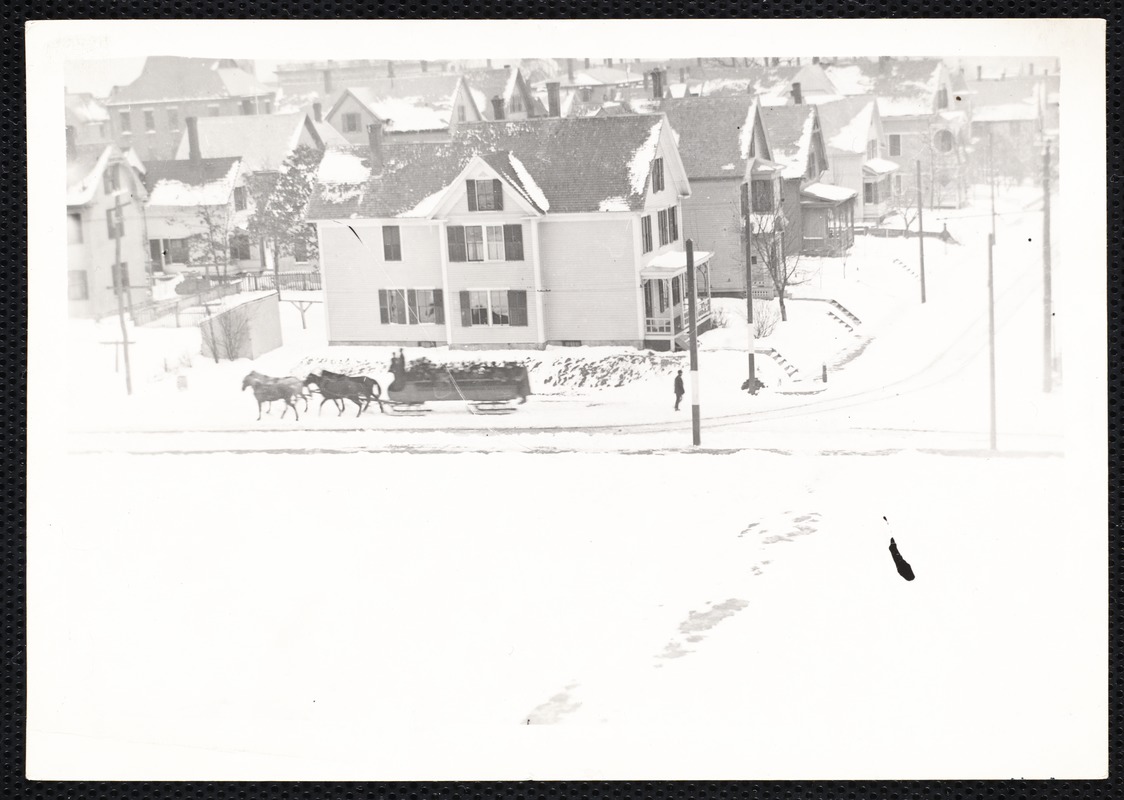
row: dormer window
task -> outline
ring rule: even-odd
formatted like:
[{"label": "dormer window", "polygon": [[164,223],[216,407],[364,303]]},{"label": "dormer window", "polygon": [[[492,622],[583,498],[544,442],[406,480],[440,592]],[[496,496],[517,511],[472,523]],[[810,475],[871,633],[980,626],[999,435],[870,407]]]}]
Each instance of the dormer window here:
[{"label": "dormer window", "polygon": [[360,114],[356,113],[344,113],[342,116],[342,125],[344,133],[354,133],[360,131]]},{"label": "dormer window", "polygon": [[468,180],[466,186],[468,207],[470,211],[495,211],[503,210],[503,203],[502,182],[496,178],[495,180]]},{"label": "dormer window", "polygon": [[658,192],[663,191],[665,187],[664,177],[663,162],[663,158],[656,158],[652,163],[652,192]]},{"label": "dormer window", "polygon": [[752,209],[754,213],[765,214],[772,214],[775,209],[773,187],[772,181],[767,179],[755,179],[751,181],[752,199]]},{"label": "dormer window", "polygon": [[949,104],[948,101],[948,92],[946,88],[942,87],[937,91],[937,109],[947,109]]}]

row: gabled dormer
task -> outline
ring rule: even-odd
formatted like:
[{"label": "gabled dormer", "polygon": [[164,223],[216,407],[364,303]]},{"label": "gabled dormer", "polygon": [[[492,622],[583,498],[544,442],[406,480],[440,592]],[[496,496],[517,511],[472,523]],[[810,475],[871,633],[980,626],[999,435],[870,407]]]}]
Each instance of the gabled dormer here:
[{"label": "gabled dormer", "polygon": [[677,205],[681,198],[691,196],[686,170],[678,151],[672,128],[664,115],[662,125],[652,131],[655,142],[637,151],[629,165],[630,174],[636,184],[645,189],[645,209],[660,208]]}]

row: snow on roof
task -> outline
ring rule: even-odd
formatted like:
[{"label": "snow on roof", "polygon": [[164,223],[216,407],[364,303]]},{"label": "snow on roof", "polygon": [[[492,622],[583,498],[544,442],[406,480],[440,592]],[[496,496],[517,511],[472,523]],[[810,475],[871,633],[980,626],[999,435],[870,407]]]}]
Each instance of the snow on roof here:
[{"label": "snow on roof", "polygon": [[92,200],[111,153],[112,145],[99,145],[78,148],[74,156],[68,159],[67,168],[67,206],[84,205]]},{"label": "snow on roof", "polygon": [[873,96],[857,96],[832,102],[817,104],[825,142],[830,150],[846,153],[865,153],[872,134],[871,130],[876,104]]},{"label": "snow on roof", "polygon": [[619,196],[607,198],[600,203],[598,210],[604,212],[630,211],[630,206],[625,198]]},{"label": "snow on roof", "polygon": [[86,93],[71,94],[67,93],[65,99],[65,108],[66,124],[73,125],[108,122],[109,116],[107,109],[90,94]]},{"label": "snow on roof", "polygon": [[[663,253],[651,259],[648,263],[646,268],[653,268],[659,270],[671,270],[680,271],[686,269],[686,250],[676,250]],[[713,252],[696,250],[693,253],[693,261],[696,266],[709,260],[713,256]]]},{"label": "snow on roof", "polygon": [[857,193],[851,189],[835,185],[816,182],[805,187],[801,190],[801,194],[806,195],[815,199],[833,203],[845,201],[856,197]]},{"label": "snow on roof", "polygon": [[548,211],[550,206],[549,202],[538,185],[527,171],[522,162],[513,154],[507,154],[511,164],[530,201],[542,211]]},{"label": "snow on roof", "polygon": [[1044,79],[1040,77],[1024,77],[999,80],[972,81],[968,84],[973,96],[973,120],[983,122],[1016,121],[1032,121],[1041,117],[1046,88]]},{"label": "snow on roof", "polygon": [[367,163],[359,156],[353,153],[338,149],[329,149],[321,160],[316,177],[317,181],[322,184],[361,184],[368,180],[371,174]]},{"label": "snow on roof", "polygon": [[638,194],[643,193],[651,167],[652,162],[655,157],[664,121],[662,117],[652,125],[647,139],[635,152],[629,167],[629,174],[633,191]]},{"label": "snow on roof", "polygon": [[148,56],[139,77],[128,85],[116,87],[106,105],[121,105],[178,100],[265,96],[273,94],[273,90],[258,81],[253,75],[235,66],[228,66],[222,59],[191,58],[175,56]]},{"label": "snow on roof", "polygon": [[863,166],[864,172],[868,172],[875,175],[884,175],[898,170],[901,167],[895,162],[879,158],[874,158],[864,161]]},{"label": "snow on roof", "polygon": [[[264,115],[201,117],[197,123],[200,151],[204,157],[241,157],[247,169],[253,171],[273,171],[279,169],[284,160],[295,150],[305,129],[306,113],[296,113]],[[181,137],[175,158],[182,160],[189,157],[189,143],[186,133]]]},{"label": "snow on roof", "polygon": [[448,128],[451,115],[452,101],[451,95],[446,101],[437,103],[420,96],[402,97],[378,96],[370,89],[360,87],[347,89],[351,95],[378,119],[384,122],[386,133],[443,130]]},{"label": "snow on roof", "polygon": [[410,209],[395,215],[400,218],[424,218],[428,217],[436,210],[445,194],[450,187],[446,186],[431,194],[422,199],[417,205]]},{"label": "snow on roof", "polygon": [[191,207],[224,205],[230,201],[242,164],[238,158],[208,158],[195,162],[185,160],[149,162],[146,177],[150,206],[170,206]]},{"label": "snow on roof", "polygon": [[872,94],[876,96],[881,117],[928,115],[934,111],[936,94],[941,86],[945,68],[939,59],[913,59],[891,58],[884,61],[863,59],[850,64],[838,64],[827,67],[826,72],[839,93],[846,95],[861,95]]},{"label": "snow on roof", "polygon": [[774,161],[784,167],[783,178],[788,179],[799,178],[805,174],[812,145],[816,119],[816,107],[811,105],[764,107],[762,113]]}]

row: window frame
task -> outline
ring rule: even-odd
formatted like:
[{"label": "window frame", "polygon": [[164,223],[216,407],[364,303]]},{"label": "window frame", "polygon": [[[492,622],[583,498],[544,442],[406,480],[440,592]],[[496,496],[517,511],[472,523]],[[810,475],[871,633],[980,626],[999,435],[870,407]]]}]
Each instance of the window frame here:
[{"label": "window frame", "polygon": [[662,191],[666,188],[663,159],[662,157],[656,157],[652,163],[652,190],[654,194]]},{"label": "window frame", "polygon": [[877,188],[875,183],[870,181],[864,181],[863,186],[864,199],[863,200],[864,204],[876,204],[879,202],[877,198]]},{"label": "window frame", "polygon": [[79,244],[84,244],[84,235],[82,223],[82,214],[79,212],[68,212],[67,216],[68,220],[68,245]]},{"label": "window frame", "polygon": [[[454,258],[452,252],[448,253],[450,263],[470,263],[474,264],[491,263],[518,262],[525,261],[524,242],[521,223],[502,223],[496,224],[475,223],[463,225],[449,225],[446,233],[447,250],[451,249],[453,239],[449,235],[449,231],[456,229],[463,231],[463,238],[457,244],[463,244],[465,259]],[[498,242],[501,255],[497,258],[490,256],[489,248],[497,242],[489,239],[489,231],[500,231]],[[469,257],[470,245],[479,245],[481,258],[475,259]],[[514,257],[514,245],[516,238],[508,234],[518,229],[519,258]],[[480,239],[469,242],[469,229],[480,231]]]},{"label": "window frame", "polygon": [[[938,153],[945,154],[951,153],[955,148],[955,137],[949,129],[945,128],[940,128],[934,132],[932,139],[933,147]],[[942,147],[939,143],[941,141],[947,142],[947,148]]]},{"label": "window frame", "polygon": [[207,107],[208,112],[208,116],[213,117],[220,116],[221,108],[219,104],[208,104]]},{"label": "window frame", "polygon": [[[361,114],[358,112],[344,112],[341,116],[342,133],[356,133],[361,132]],[[354,127],[350,126],[354,123]]]},{"label": "window frame", "polygon": [[902,154],[902,134],[888,134],[888,152],[891,157],[900,157]]},{"label": "window frame", "polygon": [[242,186],[237,186],[233,188],[232,198],[235,211],[241,211],[247,209],[248,197],[246,187]]},{"label": "window frame", "polygon": [[[482,179],[467,179],[468,186],[466,187],[468,210],[472,212],[504,211],[504,205],[502,183],[499,179],[486,178]],[[488,207],[481,206],[480,184],[486,184],[488,188],[484,195],[488,198]]]},{"label": "window frame", "polygon": [[[751,183],[751,209],[753,213],[762,214],[774,214],[776,209],[776,193],[773,179],[753,179]],[[767,207],[761,207],[764,203],[759,204],[758,200],[767,201]]]},{"label": "window frame", "polygon": [[641,216],[641,251],[643,255],[653,251],[653,242],[651,214]]},{"label": "window frame", "polygon": [[[470,324],[464,325],[465,309],[462,304],[461,312],[462,327],[489,327],[506,328],[529,327],[528,294],[527,289],[518,289],[490,287],[484,288],[478,287],[459,290],[462,301],[467,297],[469,303],[467,316]],[[503,306],[506,311],[506,322],[494,322],[497,311],[492,298],[497,295],[501,297]],[[474,305],[479,295],[483,295],[487,303],[486,308]],[[478,322],[476,313],[482,313],[487,322]],[[518,296],[518,303],[512,303],[513,296]]]},{"label": "window frame", "polygon": [[668,210],[669,234],[669,243],[674,243],[679,241],[678,210],[678,206],[671,206]]},{"label": "window frame", "polygon": [[[245,234],[237,234],[231,236],[228,241],[228,248],[232,261],[247,261],[252,259],[251,241],[249,236]],[[245,253],[244,257],[241,255]]]},{"label": "window frame", "polygon": [[156,133],[156,124],[155,120],[156,116],[156,112],[154,108],[148,108],[142,110],[145,133]]},{"label": "window frame", "polygon": [[[444,305],[444,294],[441,287],[426,286],[422,287],[386,287],[379,289],[379,324],[394,326],[436,326],[445,324]],[[433,319],[422,320],[419,303],[421,293],[428,293]],[[399,302],[403,311],[404,321],[398,321],[397,314],[392,315],[391,310],[397,311]],[[392,308],[392,298],[395,303]],[[382,320],[385,315],[386,321]]]},{"label": "window frame", "polygon": [[[165,264],[182,264],[186,265],[190,264],[190,242],[186,237],[163,240],[162,249],[165,255]],[[182,248],[183,261],[177,260],[174,256],[173,243],[177,243],[175,248]]]},{"label": "window frame", "polygon": [[[393,225],[382,225],[383,257],[384,262],[402,262],[401,226]],[[388,234],[393,231],[393,237],[394,241],[388,241]]]},{"label": "window frame", "polygon": [[125,233],[124,216],[124,206],[113,206],[106,209],[107,236],[111,240],[120,238],[124,238]]},{"label": "window frame", "polygon": [[132,134],[131,109],[122,109],[118,111],[118,123],[122,134]]}]

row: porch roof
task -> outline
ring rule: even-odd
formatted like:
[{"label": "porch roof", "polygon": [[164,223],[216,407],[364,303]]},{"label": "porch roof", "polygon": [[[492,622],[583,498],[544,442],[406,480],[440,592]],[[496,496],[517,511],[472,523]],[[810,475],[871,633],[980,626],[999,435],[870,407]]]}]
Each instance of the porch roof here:
[{"label": "porch roof", "polygon": [[857,194],[854,190],[839,186],[817,182],[804,187],[801,191],[801,195],[815,201],[833,204],[843,203],[856,198]]},{"label": "porch roof", "polygon": [[880,158],[867,159],[863,164],[863,171],[865,175],[880,176],[886,175],[898,170],[901,167],[895,162]]},{"label": "porch roof", "polygon": [[[672,251],[657,256],[646,266],[641,269],[641,277],[647,279],[666,279],[671,278],[686,271],[686,251]],[[706,251],[694,251],[694,265],[698,266],[709,261],[714,253]]]}]

